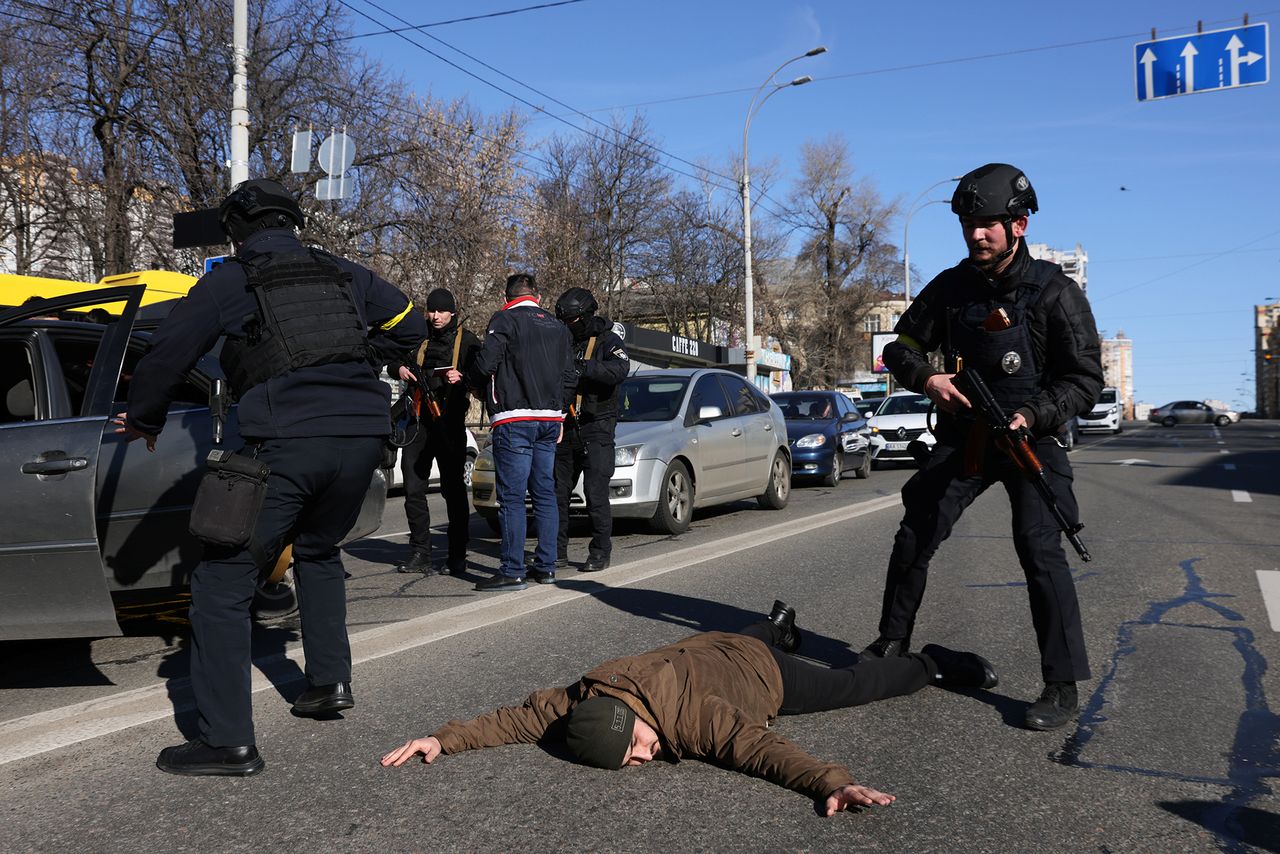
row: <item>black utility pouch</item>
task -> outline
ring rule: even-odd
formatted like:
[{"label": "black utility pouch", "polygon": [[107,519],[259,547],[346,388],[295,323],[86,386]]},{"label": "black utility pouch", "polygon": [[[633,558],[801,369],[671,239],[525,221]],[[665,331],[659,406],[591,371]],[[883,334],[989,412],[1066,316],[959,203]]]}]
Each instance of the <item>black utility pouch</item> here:
[{"label": "black utility pouch", "polygon": [[251,539],[266,493],[266,481],[270,471],[268,466],[254,459],[225,450],[216,449],[209,452],[207,463],[210,470],[202,478],[191,510],[189,532],[204,542],[213,545],[238,547],[247,545]]}]

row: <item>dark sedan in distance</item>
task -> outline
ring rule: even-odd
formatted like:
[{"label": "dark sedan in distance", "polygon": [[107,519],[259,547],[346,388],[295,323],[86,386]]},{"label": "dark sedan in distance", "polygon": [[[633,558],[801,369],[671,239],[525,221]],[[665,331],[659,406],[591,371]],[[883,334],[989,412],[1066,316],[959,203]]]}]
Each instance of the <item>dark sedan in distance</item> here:
[{"label": "dark sedan in distance", "polygon": [[857,478],[867,478],[870,472],[869,432],[865,419],[845,394],[828,391],[780,392],[771,396],[785,417],[793,464],[793,477],[821,478],[825,485],[836,486],[847,471],[852,471]]}]

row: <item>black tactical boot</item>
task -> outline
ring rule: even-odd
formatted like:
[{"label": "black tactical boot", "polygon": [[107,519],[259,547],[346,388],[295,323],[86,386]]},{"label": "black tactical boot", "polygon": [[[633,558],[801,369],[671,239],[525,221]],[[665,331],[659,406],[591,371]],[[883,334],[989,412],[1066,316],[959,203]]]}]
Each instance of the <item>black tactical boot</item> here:
[{"label": "black tactical boot", "polygon": [[936,684],[945,687],[968,687],[984,689],[990,689],[998,686],[999,678],[994,668],[984,657],[968,652],[954,651],[935,644],[928,644],[921,649],[921,653],[931,659],[937,667]]},{"label": "black tactical boot", "polygon": [[430,574],[433,570],[430,554],[429,550],[414,549],[409,558],[395,567],[395,570],[400,573],[415,573]]},{"label": "black tactical boot", "polygon": [[1078,697],[1075,682],[1048,682],[1038,700],[1029,707],[1025,716],[1026,728],[1044,731],[1059,728],[1071,720],[1078,708]]},{"label": "black tactical boot", "polygon": [[779,640],[774,644],[776,648],[788,653],[795,653],[801,645],[801,632],[795,624],[795,609],[779,600],[775,600],[768,618],[780,631]]},{"label": "black tactical boot", "polygon": [[870,658],[885,658],[905,655],[909,653],[910,637],[900,639],[881,636],[871,643],[862,652],[860,656]]}]

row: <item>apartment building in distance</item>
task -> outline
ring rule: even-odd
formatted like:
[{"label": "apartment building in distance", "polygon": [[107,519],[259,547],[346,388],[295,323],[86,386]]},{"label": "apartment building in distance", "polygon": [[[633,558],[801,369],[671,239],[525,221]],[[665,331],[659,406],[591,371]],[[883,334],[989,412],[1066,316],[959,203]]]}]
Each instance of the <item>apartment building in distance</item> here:
[{"label": "apartment building in distance", "polygon": [[1255,305],[1255,379],[1256,393],[1255,410],[1258,417],[1269,419],[1280,418],[1280,301],[1262,305]]},{"label": "apartment building in distance", "polygon": [[1065,274],[1076,282],[1087,295],[1088,282],[1087,273],[1088,255],[1079,243],[1074,250],[1069,251],[1056,249],[1042,243],[1028,243],[1027,248],[1033,259],[1050,261],[1062,267]]},{"label": "apartment building in distance", "polygon": [[1117,388],[1117,396],[1122,406],[1122,418],[1126,420],[1135,420],[1133,393],[1133,366],[1132,339],[1127,338],[1123,331],[1118,331],[1115,337],[1102,339],[1101,344],[1101,359],[1104,375],[1104,386]]}]

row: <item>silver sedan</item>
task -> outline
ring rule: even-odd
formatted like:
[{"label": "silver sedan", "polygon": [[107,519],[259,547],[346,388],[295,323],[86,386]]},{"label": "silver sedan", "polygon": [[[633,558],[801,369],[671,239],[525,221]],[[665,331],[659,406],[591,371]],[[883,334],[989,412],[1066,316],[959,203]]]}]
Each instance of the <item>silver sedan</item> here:
[{"label": "silver sedan", "polygon": [[[674,369],[638,372],[625,379],[618,391],[619,418],[615,435],[615,471],[609,485],[614,518],[646,518],[656,531],[674,534],[688,530],[694,509],[754,497],[766,509],[782,509],[789,499],[791,464],[785,421],[776,403],[736,374],[721,369]],[[472,485],[473,502],[477,512],[496,529],[498,512],[492,456],[486,448],[477,460]],[[585,510],[579,483],[571,500],[571,513]]]}]

